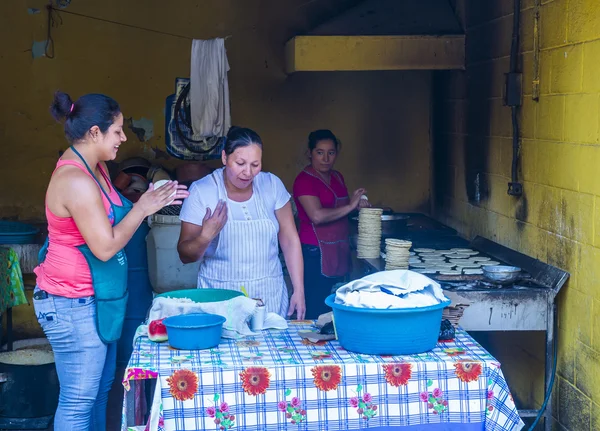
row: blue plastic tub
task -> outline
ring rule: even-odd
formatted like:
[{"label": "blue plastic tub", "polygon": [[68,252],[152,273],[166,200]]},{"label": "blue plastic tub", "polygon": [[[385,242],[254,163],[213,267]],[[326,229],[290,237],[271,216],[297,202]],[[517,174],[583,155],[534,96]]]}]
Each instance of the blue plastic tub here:
[{"label": "blue plastic tub", "polygon": [[226,319],[219,315],[195,313],[189,314],[173,316],[166,318],[163,322],[167,330],[168,341],[171,347],[183,350],[194,350],[207,349],[215,347],[220,343],[222,327]]},{"label": "blue plastic tub", "polygon": [[402,309],[373,309],[353,307],[335,303],[335,293],[326,298],[325,303],[333,309],[335,324],[338,340],[342,347],[349,351],[362,354],[379,355],[394,355],[417,354],[432,350],[436,345],[439,337],[443,308],[450,305],[451,301],[447,301],[433,306]]},{"label": "blue plastic tub", "polygon": [[17,222],[0,220],[0,244],[6,245],[15,244],[30,244],[35,242],[35,238],[39,231],[36,227],[28,224]]}]

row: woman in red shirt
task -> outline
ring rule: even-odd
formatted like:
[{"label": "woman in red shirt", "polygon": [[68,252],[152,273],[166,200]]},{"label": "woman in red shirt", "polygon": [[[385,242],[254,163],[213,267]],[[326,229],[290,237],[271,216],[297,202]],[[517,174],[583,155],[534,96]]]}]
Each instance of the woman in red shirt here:
[{"label": "woman in red shirt", "polygon": [[319,130],[309,133],[308,144],[310,163],[296,178],[293,188],[293,195],[297,208],[300,222],[299,233],[303,253],[305,286],[306,318],[315,319],[321,314],[331,311],[323,301],[330,294],[333,285],[342,281],[351,270],[348,215],[368,201],[360,199],[365,192],[363,188],[356,190],[350,198],[342,174],[333,169],[340,147],[339,141],[330,130]]}]

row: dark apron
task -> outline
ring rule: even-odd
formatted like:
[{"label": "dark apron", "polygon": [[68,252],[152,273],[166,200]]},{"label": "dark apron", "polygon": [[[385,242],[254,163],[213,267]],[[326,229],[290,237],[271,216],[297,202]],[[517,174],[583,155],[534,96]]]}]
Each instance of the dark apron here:
[{"label": "dark apron", "polygon": [[[120,250],[112,258],[105,262],[97,258],[86,244],[76,246],[86,259],[90,270],[96,302],[96,326],[100,339],[105,343],[115,342],[120,338],[125,317],[128,294],[128,269],[127,258],[124,250]],[[119,193],[123,205],[119,206],[113,203],[96,178],[84,159],[75,148],[70,147],[81,160],[107,199],[111,206],[114,216],[113,226],[117,225],[127,214],[131,209],[133,204]],[[43,262],[47,253],[49,239],[47,239],[39,254],[39,263]]]},{"label": "dark apron", "polygon": [[[351,269],[350,247],[349,240],[349,222],[345,216],[335,221],[320,225],[311,224],[317,238],[321,255],[321,272],[325,277],[334,278],[342,277],[348,274]],[[334,209],[349,203],[349,196],[337,196],[332,187],[323,180],[321,176],[312,169],[312,167],[306,167],[304,172],[320,180],[333,194],[335,198]],[[344,184],[341,178],[336,172],[332,172],[341,184]]]}]

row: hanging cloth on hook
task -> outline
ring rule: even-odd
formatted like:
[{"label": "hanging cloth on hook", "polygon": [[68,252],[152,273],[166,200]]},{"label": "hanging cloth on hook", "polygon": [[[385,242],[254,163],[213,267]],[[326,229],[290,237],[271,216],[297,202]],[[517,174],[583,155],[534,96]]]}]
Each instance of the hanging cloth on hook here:
[{"label": "hanging cloth on hook", "polygon": [[192,124],[194,135],[202,137],[225,136],[231,125],[228,81],[227,74],[229,67],[223,37],[210,40],[192,40],[191,60],[190,91],[190,104]]}]

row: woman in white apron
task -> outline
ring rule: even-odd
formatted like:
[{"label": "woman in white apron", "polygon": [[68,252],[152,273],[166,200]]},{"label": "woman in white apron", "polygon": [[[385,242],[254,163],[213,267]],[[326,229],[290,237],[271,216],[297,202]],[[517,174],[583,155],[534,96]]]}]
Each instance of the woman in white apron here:
[{"label": "woman in white apron", "polygon": [[[305,309],[302,251],[291,208],[290,195],[279,178],[272,174],[261,172],[262,142],[258,134],[249,129],[233,127],[228,133],[222,156],[224,167],[197,181],[190,187],[190,197],[184,201],[180,216],[182,227],[177,250],[183,263],[200,262],[198,277],[198,288],[212,288],[238,290],[245,289],[252,298],[263,299],[268,312],[274,312],[282,316],[291,316],[295,311],[297,319],[304,319]],[[293,286],[293,293],[289,300],[279,255],[279,247],[281,247]]]}]

